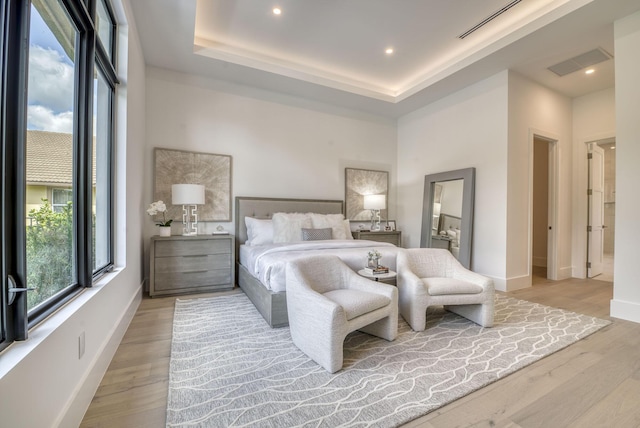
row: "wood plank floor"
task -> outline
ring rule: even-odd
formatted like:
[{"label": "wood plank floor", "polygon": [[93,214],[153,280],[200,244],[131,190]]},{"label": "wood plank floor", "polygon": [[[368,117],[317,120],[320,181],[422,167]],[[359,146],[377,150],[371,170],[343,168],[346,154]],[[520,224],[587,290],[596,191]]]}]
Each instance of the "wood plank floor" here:
[{"label": "wood plank floor", "polygon": [[[413,428],[472,427],[546,428],[569,427],[640,427],[640,324],[613,319],[611,325],[581,341],[406,425]],[[82,422],[82,427],[164,427],[165,421],[172,320],[175,298],[166,297],[143,300]],[[612,284],[604,281],[573,279],[555,282],[535,277],[533,287],[508,293],[514,297],[602,318],[609,319],[609,304],[612,297]]]}]

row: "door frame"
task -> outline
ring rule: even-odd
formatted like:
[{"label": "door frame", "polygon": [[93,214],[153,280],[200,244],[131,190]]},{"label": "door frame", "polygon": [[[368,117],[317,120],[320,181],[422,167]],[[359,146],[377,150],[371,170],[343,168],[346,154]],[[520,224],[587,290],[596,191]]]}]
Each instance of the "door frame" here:
[{"label": "door frame", "polygon": [[558,247],[558,230],[559,184],[559,169],[560,157],[559,142],[560,138],[552,133],[535,129],[530,129],[529,134],[529,197],[528,242],[528,266],[529,276],[532,277],[533,267],[533,195],[534,171],[534,139],[544,140],[549,143],[548,174],[548,222],[547,259],[547,279],[556,280],[559,278]]},{"label": "door frame", "polygon": [[574,145],[574,175],[575,179],[573,187],[574,195],[573,199],[572,228],[573,240],[572,251],[572,277],[584,279],[587,275],[586,263],[587,261],[587,223],[588,203],[587,198],[588,180],[587,165],[588,143],[617,138],[614,130],[612,131],[588,135],[579,137]]}]

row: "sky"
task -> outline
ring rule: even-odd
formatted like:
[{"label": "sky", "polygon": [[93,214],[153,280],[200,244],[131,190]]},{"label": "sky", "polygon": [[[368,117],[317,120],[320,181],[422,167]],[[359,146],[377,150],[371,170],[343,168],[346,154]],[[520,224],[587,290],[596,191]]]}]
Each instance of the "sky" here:
[{"label": "sky", "polygon": [[74,68],[72,63],[53,34],[49,29],[33,6],[31,12],[30,45],[29,50],[29,65],[27,129],[34,130],[44,130],[54,132],[72,133],[73,119]]}]

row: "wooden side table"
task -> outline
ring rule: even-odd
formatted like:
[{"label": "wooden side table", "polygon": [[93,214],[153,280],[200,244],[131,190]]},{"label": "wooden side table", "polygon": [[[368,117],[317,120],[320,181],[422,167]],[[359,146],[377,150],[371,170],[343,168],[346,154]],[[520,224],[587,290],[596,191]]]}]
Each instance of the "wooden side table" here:
[{"label": "wooden side table", "polygon": [[233,234],[219,235],[177,236],[163,237],[157,236],[151,237],[150,260],[150,276],[149,293],[152,296],[217,291],[231,289],[235,286],[235,238]]},{"label": "wooden side table", "polygon": [[401,231],[353,231],[352,234],[354,239],[358,239],[369,240],[380,242],[386,242],[391,243],[399,247],[401,246]]}]

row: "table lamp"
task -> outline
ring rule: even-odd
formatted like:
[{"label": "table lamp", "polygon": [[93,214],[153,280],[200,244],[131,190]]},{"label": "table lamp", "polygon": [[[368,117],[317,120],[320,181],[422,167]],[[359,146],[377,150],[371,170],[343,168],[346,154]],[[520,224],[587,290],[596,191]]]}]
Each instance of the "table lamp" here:
[{"label": "table lamp", "polygon": [[173,184],[171,188],[172,192],[172,205],[182,205],[183,209],[183,236],[190,236],[197,235],[197,205],[201,205],[205,203],[205,188],[203,185],[193,184]]},{"label": "table lamp", "polygon": [[380,210],[386,208],[386,195],[365,195],[364,197],[363,208],[371,210],[371,231],[380,231]]}]

